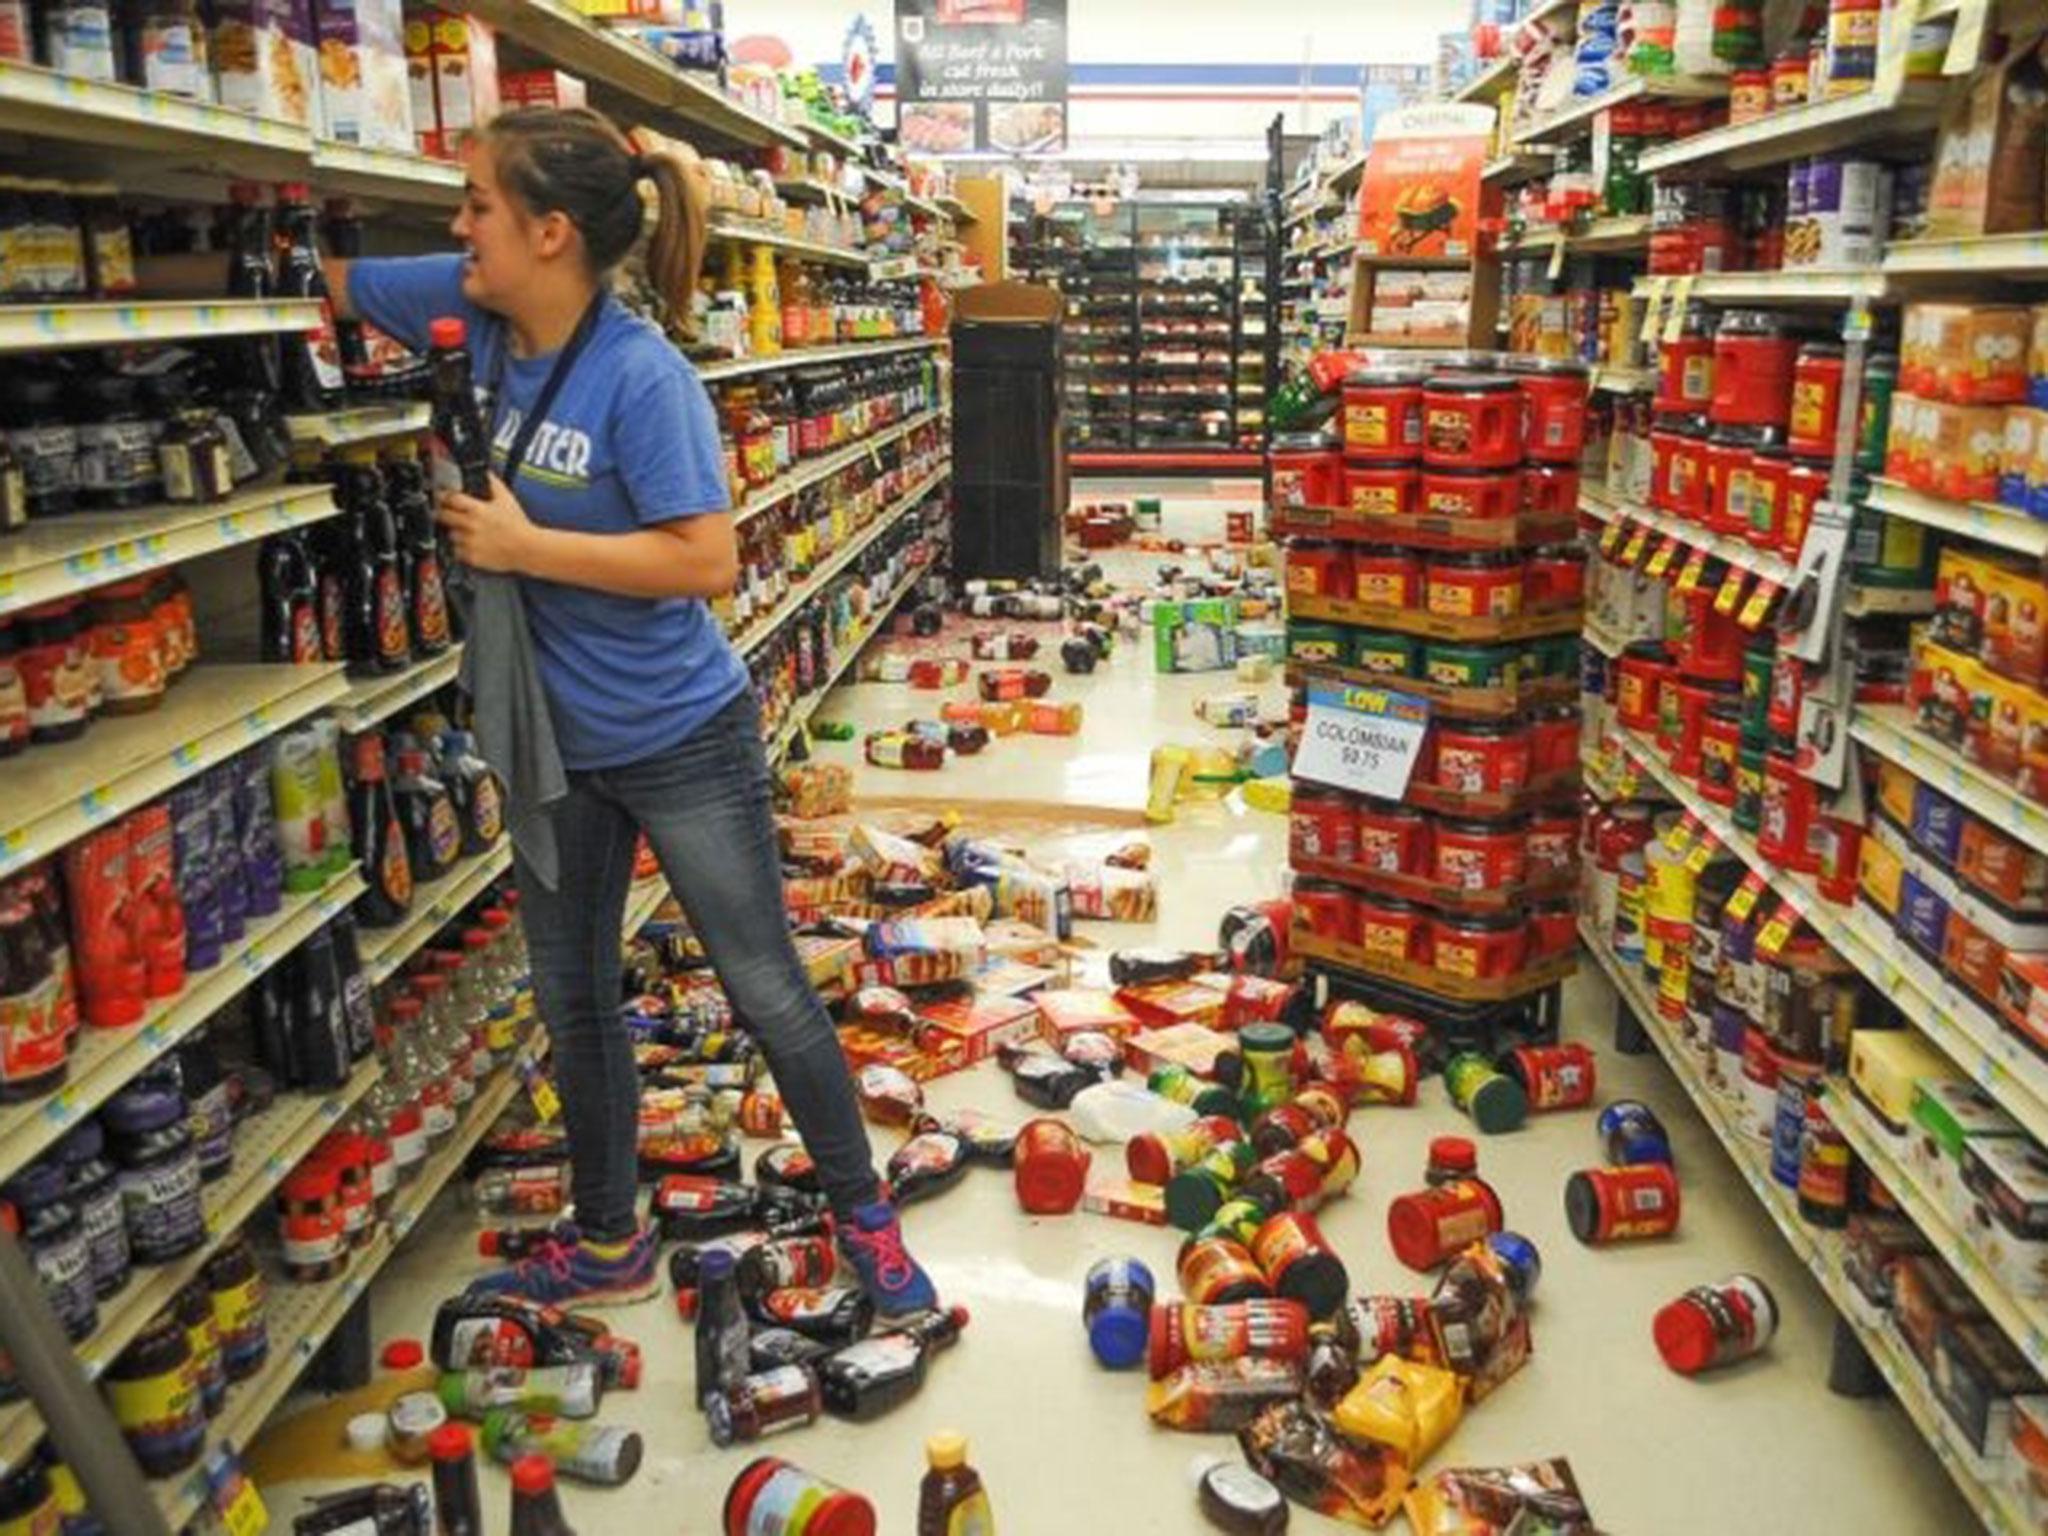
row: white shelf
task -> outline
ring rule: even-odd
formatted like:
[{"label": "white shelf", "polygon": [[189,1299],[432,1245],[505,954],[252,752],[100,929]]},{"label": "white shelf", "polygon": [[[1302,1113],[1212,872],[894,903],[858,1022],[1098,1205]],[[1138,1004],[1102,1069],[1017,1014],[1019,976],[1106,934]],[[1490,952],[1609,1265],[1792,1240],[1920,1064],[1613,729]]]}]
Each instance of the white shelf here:
[{"label": "white shelf", "polygon": [[965,203],[955,196],[948,193],[933,200],[938,208],[957,222],[966,223],[976,222],[973,212]]},{"label": "white shelf", "polygon": [[2048,231],[2038,231],[1952,240],[1894,241],[1887,246],[1882,264],[1884,272],[1895,275],[1995,277],[2009,279],[2048,279]]},{"label": "white shelf", "polygon": [[707,234],[710,240],[762,245],[821,262],[865,269],[871,265],[866,251],[853,248],[827,245],[789,235],[764,224],[756,224],[725,217],[710,225]]},{"label": "white shelf", "polygon": [[394,201],[451,208],[461,201],[466,175],[461,164],[394,149],[369,148],[324,138],[316,142],[312,155],[312,178],[323,191]]},{"label": "white shelf", "polygon": [[1513,135],[1517,145],[1575,139],[1590,132],[1593,119],[1601,112],[1637,99],[1706,100],[1724,98],[1730,90],[1727,79],[1629,76],[1599,95],[1575,99]]},{"label": "white shelf", "polygon": [[908,514],[952,473],[946,462],[877,516],[867,527],[849,538],[785,595],[783,599],[769,615],[752,625],[733,643],[744,660],[793,616],[810,598],[822,590],[888,529]]},{"label": "white shelf", "polygon": [[1991,502],[1955,502],[1916,491],[1895,480],[1879,477],[1872,480],[1866,503],[1875,509],[1960,536],[2009,549],[2036,559],[2048,557],[2048,521],[2035,519],[2020,511]]},{"label": "white shelf", "polygon": [[945,343],[945,337],[924,336],[792,349],[769,356],[694,364],[699,378],[708,382],[760,373],[794,369],[842,361],[866,359],[938,347]]},{"label": "white shelf", "polygon": [[786,201],[816,203],[837,202],[850,204],[857,202],[858,198],[814,177],[779,179],[775,183],[776,192]]},{"label": "white shelf", "polygon": [[944,418],[944,412],[934,409],[921,412],[911,418],[802,464],[751,495],[735,513],[735,523],[742,523],[782,502],[803,489],[824,479],[921,427]]},{"label": "white shelf", "polygon": [[463,648],[458,642],[439,655],[414,663],[399,673],[366,676],[353,682],[344,697],[335,704],[334,713],[343,729],[351,733],[363,732],[410,704],[454,680],[459,673]]},{"label": "white shelf", "polygon": [[278,912],[250,922],[242,940],[226,946],[219,962],[205,971],[191,973],[181,992],[152,1006],[138,1025],[115,1029],[81,1028],[71,1052],[67,1083],[51,1094],[0,1107],[0,1180],[4,1180],[39,1155],[141,1071],[208,1020],[324,924],[348,908],[365,887],[353,867],[316,892],[285,896]]},{"label": "white shelf", "polygon": [[1946,745],[1915,728],[1909,709],[1903,706],[1856,705],[1850,726],[1855,739],[1971,809],[2001,831],[2016,837],[2037,851],[2048,855],[2048,810]]},{"label": "white shelf", "polygon": [[1485,163],[1482,169],[1482,181],[1507,185],[1520,183],[1548,173],[1555,164],[1554,156],[1548,152],[1522,151],[1498,157]]},{"label": "white shelf", "polygon": [[426,431],[431,421],[430,407],[419,403],[358,405],[320,414],[287,416],[287,428],[293,442],[337,447]]},{"label": "white shelf", "polygon": [[1597,391],[1616,393],[1637,393],[1655,388],[1657,383],[1656,369],[1625,367],[1602,363],[1593,369],[1592,387]]},{"label": "white shelf", "polygon": [[311,300],[256,300],[223,298],[203,300],[84,301],[0,306],[0,353],[171,342],[309,330],[321,323],[321,305]]},{"label": "white shelf", "polygon": [[[801,122],[792,126],[813,144],[830,150],[846,162],[860,164],[862,151],[858,144],[813,120],[807,118]],[[869,168],[862,164],[864,172]]]},{"label": "white shelf", "polygon": [[0,538],[0,615],[88,590],[108,583],[243,544],[277,531],[304,526],[338,514],[331,487],[323,484],[290,484],[242,492],[222,502],[208,505],[166,504],[121,512],[85,512],[34,520],[27,527]]},{"label": "white shelf", "polygon": [[[1659,535],[1675,537],[1682,546],[1707,550],[1713,557],[1768,580],[1782,588],[1790,586],[1795,568],[1776,554],[1760,550],[1746,541],[1712,532],[1698,525],[1650,508],[1615,499],[1601,491],[1589,488],[1581,492],[1580,510],[1602,522],[1626,521],[1644,525]],[[1679,562],[1674,560],[1671,574],[1675,577]]]},{"label": "white shelf", "polygon": [[1682,169],[1706,171],[1748,170],[1848,148],[1865,148],[1875,141],[1932,131],[1942,93],[1938,83],[1908,85],[1896,94],[1867,90],[1858,94],[1775,111],[1753,121],[1717,128],[1642,151],[1637,165],[1644,175],[1659,175]]},{"label": "white shelf", "polygon": [[486,853],[458,862],[448,874],[435,881],[421,883],[415,889],[411,910],[399,923],[383,929],[360,929],[360,950],[364,973],[372,985],[381,985],[502,872],[511,866],[512,846],[508,836]]},{"label": "white shelf", "polygon": [[199,665],[168,691],[161,706],[145,714],[96,719],[81,737],[59,744],[33,747],[7,764],[8,795],[0,817],[0,876],[10,874],[86,832],[136,808],[210,766],[337,701],[347,689],[340,666]]},{"label": "white shelf", "polygon": [[1452,95],[1451,100],[1458,102],[1482,102],[1491,101],[1513,89],[1519,66],[1519,55],[1508,53],[1495,60]]},{"label": "white shelf", "polygon": [[1546,253],[1562,245],[1568,254],[1623,252],[1646,249],[1651,231],[1648,215],[1592,219],[1583,229],[1572,231],[1551,227],[1527,231],[1518,242],[1505,248],[1505,254],[1515,255]]},{"label": "white shelf", "polygon": [[1773,271],[1716,273],[1636,279],[1632,296],[1645,299],[1659,283],[1671,294],[1689,282],[1690,298],[1707,302],[1761,304],[1847,304],[1859,301],[1877,301],[1890,297],[1890,284],[1884,273],[1875,269],[1788,268]]}]

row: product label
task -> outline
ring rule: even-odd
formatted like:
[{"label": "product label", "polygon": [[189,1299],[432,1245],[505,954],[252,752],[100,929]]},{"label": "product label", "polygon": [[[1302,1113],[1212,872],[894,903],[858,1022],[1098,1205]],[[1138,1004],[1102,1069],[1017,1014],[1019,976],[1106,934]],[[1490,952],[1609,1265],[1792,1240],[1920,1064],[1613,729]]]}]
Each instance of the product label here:
[{"label": "product label", "polygon": [[126,1223],[135,1259],[147,1263],[161,1262],[187,1251],[203,1239],[205,1227],[201,1196],[202,1181],[197,1157],[190,1154],[146,1167],[121,1170],[117,1177]]},{"label": "product label", "polygon": [[135,1379],[110,1379],[103,1385],[115,1418],[124,1433],[131,1436],[170,1433],[200,1415],[197,1372],[184,1365],[167,1373]]},{"label": "product label", "polygon": [[413,632],[422,648],[431,651],[444,648],[451,640],[444,575],[438,557],[421,557],[415,565],[411,612]]},{"label": "product label", "polygon": [[251,1275],[246,1281],[211,1293],[216,1328],[226,1349],[232,1354],[237,1346],[263,1331],[265,1298],[263,1279],[260,1275]]},{"label": "product label", "polygon": [[97,492],[134,493],[158,479],[157,425],[147,421],[111,421],[78,427],[78,476],[81,487]]}]

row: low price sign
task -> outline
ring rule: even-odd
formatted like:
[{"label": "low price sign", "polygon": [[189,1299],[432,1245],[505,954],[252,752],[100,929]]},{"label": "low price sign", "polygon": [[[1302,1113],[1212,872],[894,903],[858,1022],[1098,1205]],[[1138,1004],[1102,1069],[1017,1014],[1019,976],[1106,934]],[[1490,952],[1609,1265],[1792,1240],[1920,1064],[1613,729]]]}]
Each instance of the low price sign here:
[{"label": "low price sign", "polygon": [[1292,770],[1296,776],[1375,798],[1397,800],[1403,798],[1429,723],[1430,706],[1426,699],[1394,690],[1320,682],[1309,687],[1307,719]]}]

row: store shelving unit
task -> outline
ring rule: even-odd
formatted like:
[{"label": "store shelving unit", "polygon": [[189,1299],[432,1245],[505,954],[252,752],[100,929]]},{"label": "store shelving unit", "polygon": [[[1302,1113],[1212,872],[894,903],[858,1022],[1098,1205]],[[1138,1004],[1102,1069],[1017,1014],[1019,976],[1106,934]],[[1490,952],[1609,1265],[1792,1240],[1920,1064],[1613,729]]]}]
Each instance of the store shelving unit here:
[{"label": "store shelving unit", "polygon": [[287,427],[293,442],[332,448],[424,432],[430,423],[430,409],[422,403],[406,403],[356,405],[325,413],[287,417]]},{"label": "store shelving unit", "polygon": [[203,299],[199,300],[152,299],[11,304],[0,307],[0,354],[73,348],[167,343],[308,330],[320,323],[320,307],[309,300]]},{"label": "store shelving unit", "polygon": [[1648,277],[1638,279],[1633,290],[1636,298],[1653,298],[1668,290],[1675,304],[1683,298],[1724,304],[1840,307],[1860,302],[1874,302],[1891,297],[1891,284],[1885,272],[1866,268],[1834,269],[1796,267],[1776,270],[1711,273],[1668,278]]},{"label": "store shelving unit", "polygon": [[2011,550],[2035,559],[2048,558],[2048,522],[1991,502],[1959,503],[1917,492],[1896,481],[1881,477],[1872,481],[1867,504],[1890,515],[1904,518],[1954,535]]},{"label": "store shelving unit", "polygon": [[937,336],[881,340],[792,349],[766,356],[701,362],[695,365],[698,377],[707,383],[844,361],[857,361],[943,346],[947,339]]},{"label": "store shelving unit", "polygon": [[1622,522],[1646,527],[1659,536],[1676,539],[1683,548],[1704,549],[1713,558],[1783,588],[1791,584],[1795,568],[1775,552],[1762,550],[1746,541],[1710,531],[1697,524],[1639,504],[1614,499],[1594,486],[1581,490],[1580,507],[1585,514],[1602,523]]},{"label": "store shelving unit", "polygon": [[1726,80],[1706,78],[1630,76],[1597,95],[1576,97],[1537,120],[1523,126],[1515,135],[1516,147],[1567,142],[1591,134],[1595,118],[1611,108],[1641,99],[1682,100],[1712,100],[1728,95],[1729,86]]},{"label": "store shelving unit", "polygon": [[1643,151],[1638,162],[1641,172],[1667,177],[1676,172],[1709,173],[1749,170],[1927,132],[1933,127],[1940,98],[1939,85],[1903,84],[1896,90],[1873,89],[1835,99],[1776,110],[1752,122],[1720,127]]},{"label": "store shelving unit", "polygon": [[1876,753],[1895,762],[2043,854],[2048,854],[2048,810],[1950,747],[1913,727],[1909,710],[1901,706],[1861,704],[1852,713],[1851,728],[1854,738]]},{"label": "store shelving unit", "polygon": [[742,523],[781,503],[809,486],[817,483],[926,425],[943,419],[944,412],[934,407],[828,453],[804,462],[748,496],[736,511],[735,522]]},{"label": "store shelving unit", "polygon": [[880,631],[903,600],[915,587],[925,568],[921,565],[912,568],[895,590],[876,605],[862,629],[842,641],[841,654],[817,688],[793,705],[788,716],[769,737],[767,754],[771,765],[781,760],[798,734],[805,729],[825,700],[854,664],[866,646]]},{"label": "store shelving unit", "polygon": [[463,648],[458,642],[439,655],[419,660],[398,673],[374,674],[356,680],[334,707],[334,715],[344,730],[353,734],[369,730],[414,702],[455,680],[460,670]]},{"label": "store shelving unit", "polygon": [[766,224],[721,217],[709,226],[708,235],[712,241],[761,245],[826,264],[867,269],[871,262],[866,253],[855,248],[824,244],[794,236]]}]

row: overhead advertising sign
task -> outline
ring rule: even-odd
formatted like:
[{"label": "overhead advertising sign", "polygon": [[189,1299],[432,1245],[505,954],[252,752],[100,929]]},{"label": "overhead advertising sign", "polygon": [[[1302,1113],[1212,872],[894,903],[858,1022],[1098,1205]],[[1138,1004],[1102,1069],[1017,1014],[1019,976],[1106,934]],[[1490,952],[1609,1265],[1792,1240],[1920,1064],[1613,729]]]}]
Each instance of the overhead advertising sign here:
[{"label": "overhead advertising sign", "polygon": [[1068,83],[1066,0],[896,0],[896,80],[899,134],[905,149],[937,155],[989,149],[1021,154],[1049,153],[1065,147]]}]

